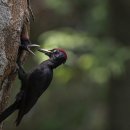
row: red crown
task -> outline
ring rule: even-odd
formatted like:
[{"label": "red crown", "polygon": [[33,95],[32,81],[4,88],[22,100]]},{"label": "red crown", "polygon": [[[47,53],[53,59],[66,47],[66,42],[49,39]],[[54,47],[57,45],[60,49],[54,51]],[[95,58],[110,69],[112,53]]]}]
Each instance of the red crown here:
[{"label": "red crown", "polygon": [[55,50],[58,50],[62,52],[63,53],[64,53],[66,61],[67,59],[67,54],[64,49],[59,48],[55,48]]}]

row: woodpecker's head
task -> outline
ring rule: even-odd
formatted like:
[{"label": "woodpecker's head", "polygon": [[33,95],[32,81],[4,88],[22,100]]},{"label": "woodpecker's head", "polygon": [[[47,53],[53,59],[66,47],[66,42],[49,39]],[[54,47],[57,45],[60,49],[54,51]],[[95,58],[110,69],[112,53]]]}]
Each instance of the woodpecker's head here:
[{"label": "woodpecker's head", "polygon": [[67,59],[67,55],[65,51],[64,50],[59,48],[56,48],[51,50],[41,49],[37,50],[41,52],[42,52],[48,56],[49,56],[50,59],[55,63],[59,63],[60,64],[65,63]]}]

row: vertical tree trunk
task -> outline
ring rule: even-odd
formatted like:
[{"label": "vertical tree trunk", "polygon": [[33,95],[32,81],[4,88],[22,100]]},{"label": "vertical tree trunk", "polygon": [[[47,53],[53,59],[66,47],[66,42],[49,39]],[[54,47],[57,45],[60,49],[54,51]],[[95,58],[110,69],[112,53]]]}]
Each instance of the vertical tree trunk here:
[{"label": "vertical tree trunk", "polygon": [[129,69],[130,65],[130,61],[129,61],[126,63],[125,70],[124,74],[117,78],[113,77],[112,77],[110,81],[110,98],[109,96],[110,102],[110,130],[129,130],[130,128],[130,67]]},{"label": "vertical tree trunk", "polygon": [[[110,129],[108,130],[130,130],[130,61],[126,61],[128,62],[125,65],[124,72],[121,76],[117,77],[112,77],[110,81],[110,98],[109,96],[110,102],[110,114],[109,112],[110,118]],[[130,1],[128,0],[107,0],[109,1],[110,17],[110,35],[117,40],[118,40],[121,46],[129,46],[130,44]]]},{"label": "vertical tree trunk", "polygon": [[[24,21],[28,16],[28,11],[27,0],[0,0],[0,112],[2,112],[6,105],[9,97],[8,93],[11,86],[12,81],[14,81],[16,74],[16,61],[18,52],[18,48],[20,44],[20,37]],[[0,130],[2,130],[2,125],[1,123]]]}]

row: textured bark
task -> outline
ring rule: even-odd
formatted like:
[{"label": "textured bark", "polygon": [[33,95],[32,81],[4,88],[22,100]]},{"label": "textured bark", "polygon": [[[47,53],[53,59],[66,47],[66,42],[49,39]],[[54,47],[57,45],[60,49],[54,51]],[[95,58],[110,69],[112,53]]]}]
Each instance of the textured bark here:
[{"label": "textured bark", "polygon": [[[22,29],[23,24],[25,20],[28,16],[27,0],[0,0],[0,111],[1,113],[7,104],[9,96],[8,93],[11,86],[11,84],[14,80],[16,75],[16,63],[18,51],[18,48],[20,44],[20,37]],[[2,130],[2,125],[1,123],[0,130]]]}]

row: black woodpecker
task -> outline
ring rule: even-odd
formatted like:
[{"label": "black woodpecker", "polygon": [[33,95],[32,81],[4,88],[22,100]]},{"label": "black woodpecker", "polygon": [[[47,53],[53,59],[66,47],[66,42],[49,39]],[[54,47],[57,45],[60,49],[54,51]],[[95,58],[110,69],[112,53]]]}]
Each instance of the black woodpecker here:
[{"label": "black woodpecker", "polygon": [[63,63],[65,63],[67,59],[67,55],[65,51],[62,49],[57,49],[47,50],[39,48],[38,51],[42,52],[49,57],[49,59],[45,61],[44,61],[35,68],[35,69],[28,73],[26,73],[20,63],[18,61],[18,74],[19,78],[21,81],[21,88],[19,93],[17,94],[15,102],[6,109],[0,114],[0,122],[1,122],[5,119],[11,114],[15,111],[18,110],[18,115],[16,121],[16,125],[17,127],[20,123],[24,115],[30,111],[31,109],[36,103],[39,98],[46,89],[47,89],[51,82],[53,77],[53,69],[57,68],[59,66]]}]

